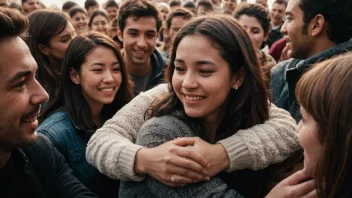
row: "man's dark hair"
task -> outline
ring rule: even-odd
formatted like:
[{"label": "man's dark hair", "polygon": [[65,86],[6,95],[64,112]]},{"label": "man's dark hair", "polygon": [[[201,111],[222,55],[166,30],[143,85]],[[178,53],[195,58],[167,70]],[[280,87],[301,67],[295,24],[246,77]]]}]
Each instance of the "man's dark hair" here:
[{"label": "man's dark hair", "polygon": [[302,30],[302,34],[307,34],[308,25],[310,21],[314,17],[319,14],[323,15],[327,23],[328,28],[327,29],[327,35],[330,40],[335,43],[341,43],[349,40],[352,36],[352,1],[350,0],[300,0],[299,6],[303,13],[303,20],[304,24]]},{"label": "man's dark hair", "polygon": [[277,4],[284,5],[285,9],[287,6],[287,1],[285,0],[275,0],[272,5],[276,3]]},{"label": "man's dark hair", "polygon": [[127,18],[131,16],[135,17],[138,19],[142,17],[154,17],[156,21],[156,24],[157,32],[159,31],[162,24],[162,23],[159,12],[156,6],[153,2],[146,0],[126,0],[122,5],[120,9],[118,18],[120,31],[123,32],[124,29],[126,24]]},{"label": "man's dark hair", "polygon": [[188,10],[184,8],[179,8],[175,9],[175,10],[171,12],[166,21],[166,25],[168,29],[170,29],[172,20],[174,17],[178,17],[179,16],[183,18],[184,19],[191,19],[193,17],[193,13]]},{"label": "man's dark hair", "polygon": [[105,5],[105,9],[109,8],[110,7],[114,7],[119,8],[119,5],[113,0],[109,0],[111,1],[107,1]]},{"label": "man's dark hair", "polygon": [[95,0],[86,0],[84,6],[86,10],[90,9],[88,8],[94,6],[99,6],[98,2]]},{"label": "man's dark hair", "polygon": [[172,0],[170,3],[170,7],[179,6],[180,8],[181,4],[181,1],[179,0]]},{"label": "man's dark hair", "polygon": [[86,11],[86,10],[80,7],[75,7],[73,8],[68,11],[69,15],[71,18],[78,13],[82,13],[86,15],[84,16],[88,16],[88,15]]},{"label": "man's dark hair", "polygon": [[63,4],[62,9],[63,11],[68,12],[69,10],[75,6],[77,6],[77,4],[76,3],[71,1],[68,1]]},{"label": "man's dark hair", "polygon": [[208,0],[200,0],[197,5],[197,11],[199,7],[202,6],[208,10],[213,10],[213,6],[211,2]]},{"label": "man's dark hair", "polygon": [[27,31],[28,27],[28,22],[27,18],[18,11],[7,8],[0,7],[0,45],[3,40],[8,38],[20,36]]},{"label": "man's dark hair", "polygon": [[191,8],[195,9],[196,7],[195,3],[193,1],[189,1],[187,2],[182,6],[185,8]]},{"label": "man's dark hair", "polygon": [[253,4],[245,3],[241,3],[235,11],[234,16],[237,20],[243,15],[245,15],[256,18],[261,25],[263,29],[264,33],[264,35],[267,35],[269,32],[271,27],[270,22],[270,16],[269,12],[265,7],[260,4]]}]

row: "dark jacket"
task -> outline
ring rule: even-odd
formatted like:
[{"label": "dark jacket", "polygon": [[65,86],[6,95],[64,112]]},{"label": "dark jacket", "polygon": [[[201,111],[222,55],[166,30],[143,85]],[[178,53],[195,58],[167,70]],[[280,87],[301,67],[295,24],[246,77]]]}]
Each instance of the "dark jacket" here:
[{"label": "dark jacket", "polygon": [[159,84],[164,82],[164,69],[167,65],[169,61],[166,57],[161,54],[156,48],[151,56],[151,67],[152,65],[151,73],[149,79],[147,83],[146,90],[140,90],[139,88],[135,87],[135,95],[137,95],[141,92],[139,91],[146,91],[154,87]]},{"label": "dark jacket", "polygon": [[273,103],[279,107],[284,109],[290,112],[291,116],[297,121],[301,120],[301,115],[299,110],[300,106],[296,103],[295,91],[296,85],[298,81],[307,69],[309,69],[311,65],[322,61],[328,59],[332,57],[352,50],[352,40],[336,45],[309,58],[305,60],[293,59],[288,60],[284,62],[280,63],[271,70],[272,73],[270,85],[272,96]]},{"label": "dark jacket", "polygon": [[[55,148],[45,136],[38,134],[38,138],[33,145],[25,148],[13,150],[10,158],[7,164],[0,174],[1,193],[1,197],[7,198],[24,197],[49,198],[62,198],[79,197],[83,198],[94,197],[98,197],[92,193],[83,185],[79,182],[77,178],[73,175],[72,171],[69,167],[64,158]],[[13,174],[6,174],[10,172]]]},{"label": "dark jacket", "polygon": [[111,179],[98,171],[97,169],[87,162],[85,154],[88,141],[95,131],[96,130],[89,131],[85,131],[78,128],[73,122],[64,108],[62,108],[51,115],[42,122],[38,128],[37,131],[48,137],[53,144],[65,158],[72,169],[74,174],[85,186],[102,198],[118,197],[119,181]]},{"label": "dark jacket", "polygon": [[277,41],[281,39],[282,37],[283,39],[283,34],[281,32],[281,28],[284,22],[280,25],[281,26],[276,29],[271,30],[268,36],[267,43],[269,46],[269,48]]}]

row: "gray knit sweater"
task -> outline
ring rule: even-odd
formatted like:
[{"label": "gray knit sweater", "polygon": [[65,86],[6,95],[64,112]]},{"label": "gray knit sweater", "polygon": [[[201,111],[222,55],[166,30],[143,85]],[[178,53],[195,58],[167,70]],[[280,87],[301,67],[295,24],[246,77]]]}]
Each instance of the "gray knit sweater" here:
[{"label": "gray knit sweater", "polygon": [[[95,132],[88,143],[86,156],[88,162],[94,166],[101,172],[114,179],[140,181],[144,179],[144,175],[135,175],[134,170],[135,156],[138,150],[144,147],[134,143],[140,128],[145,121],[145,112],[155,98],[168,92],[167,84],[161,84],[154,88],[138,95],[131,102],[127,104],[109,120],[105,122],[104,126]],[[271,103],[269,119],[262,124],[256,125],[251,128],[237,131],[234,135],[218,142],[225,148],[230,160],[230,168],[226,171],[231,171],[248,168],[254,170],[262,169],[272,164],[283,161],[295,151],[301,148],[298,139],[296,131],[296,122],[287,111],[276,107]]]},{"label": "gray knit sweater", "polygon": [[[232,198],[241,197],[235,190],[228,189],[226,184],[218,177],[213,177],[210,181],[193,184],[182,187],[170,187],[162,183],[149,176],[146,179],[140,182],[121,182],[120,189],[120,198],[141,197],[146,197],[179,198],[183,197],[202,198],[213,197],[211,198],[226,197]],[[180,120],[172,116],[163,116],[161,117],[154,117],[145,122],[142,126],[139,132],[136,140],[136,144],[147,147],[155,147],[173,139],[179,137],[191,137],[195,135],[191,129],[184,123]]]}]

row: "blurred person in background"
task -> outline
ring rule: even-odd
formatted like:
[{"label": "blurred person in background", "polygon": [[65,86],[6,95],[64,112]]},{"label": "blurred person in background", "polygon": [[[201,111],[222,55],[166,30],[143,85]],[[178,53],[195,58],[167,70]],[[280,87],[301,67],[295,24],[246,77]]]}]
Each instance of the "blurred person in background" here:
[{"label": "blurred person in background", "polygon": [[75,6],[77,6],[77,3],[76,3],[72,1],[68,1],[64,3],[62,7],[62,11],[67,12],[72,8]]},{"label": "blurred person in background", "polygon": [[161,47],[161,52],[165,57],[169,58],[169,54],[172,40],[179,30],[193,17],[193,13],[184,8],[178,8],[173,11],[170,14],[167,20],[166,21],[166,25],[163,31],[164,31],[165,39],[165,45]]},{"label": "blurred person in background", "polygon": [[0,7],[9,7],[10,5],[10,0],[0,0]]},{"label": "blurred person in background", "polygon": [[67,16],[67,15],[60,11],[46,10],[39,10],[32,13],[28,17],[29,22],[28,37],[26,41],[32,54],[38,65],[37,78],[39,82],[49,94],[49,103],[56,96],[58,91],[61,75],[62,62],[69,44],[75,36],[75,30]]},{"label": "blurred person in background", "polygon": [[237,0],[222,0],[221,4],[221,8],[224,13],[227,14],[228,14],[232,15],[235,10],[237,6]]},{"label": "blurred person in background", "polygon": [[99,9],[99,3],[95,0],[86,0],[84,4],[84,8],[86,9],[88,16],[89,19],[92,16],[93,12]]},{"label": "blurred person in background", "polygon": [[39,0],[22,0],[22,7],[24,11],[26,14],[27,15],[39,9],[40,9],[40,5]]},{"label": "blurred person in background", "polygon": [[275,0],[272,5],[271,12],[270,10],[271,22],[271,26],[272,26],[271,30],[269,34],[268,40],[267,42],[269,46],[269,48],[277,41],[282,38],[283,38],[283,34],[281,32],[281,28],[284,23],[285,17],[285,10],[287,6],[287,1],[285,0]]},{"label": "blurred person in background", "polygon": [[94,11],[89,21],[88,26],[91,30],[100,32],[106,35],[110,35],[109,34],[110,27],[109,20],[108,16],[105,11],[101,10],[96,10],[98,11]]},{"label": "blurred person in background", "polygon": [[213,11],[213,6],[210,0],[199,0],[197,4],[196,11],[196,15],[199,16],[205,15]]},{"label": "blurred person in background", "polygon": [[269,80],[270,77],[271,68],[276,65],[276,61],[267,53],[262,51],[263,46],[268,36],[270,29],[270,16],[268,10],[259,4],[253,4],[241,3],[236,10],[234,15],[240,24],[245,28],[247,32],[250,37],[253,44],[258,53],[258,57],[259,57],[263,66],[264,71]]},{"label": "blurred person in background", "polygon": [[161,2],[157,4],[157,7],[159,11],[161,16],[161,20],[162,20],[164,24],[169,15],[171,11],[169,4],[168,4],[164,2]]},{"label": "blurred person in background", "polygon": [[196,6],[194,2],[192,1],[188,1],[184,3],[183,6],[185,8],[192,12],[194,14],[196,14]]},{"label": "blurred person in background", "polygon": [[181,1],[179,0],[171,0],[169,3],[171,11],[172,10],[173,10],[179,7],[181,7]]},{"label": "blurred person in background", "polygon": [[105,9],[108,15],[109,19],[109,21],[111,21],[117,17],[118,16],[119,6],[115,1],[116,0],[110,0],[105,3]]},{"label": "blurred person in background", "polygon": [[88,31],[88,17],[87,13],[84,8],[79,7],[75,7],[69,10],[69,14],[71,18],[71,21],[77,35],[79,35],[83,33]]}]

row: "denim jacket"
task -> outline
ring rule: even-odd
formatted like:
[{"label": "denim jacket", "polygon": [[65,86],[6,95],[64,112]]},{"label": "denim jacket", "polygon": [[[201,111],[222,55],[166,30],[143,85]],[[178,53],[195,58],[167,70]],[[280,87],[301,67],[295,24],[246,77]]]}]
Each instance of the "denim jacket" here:
[{"label": "denim jacket", "polygon": [[66,110],[63,108],[51,115],[42,122],[38,128],[37,131],[48,137],[54,145],[63,155],[77,177],[81,182],[100,197],[118,197],[119,181],[111,179],[101,173],[94,167],[87,162],[85,155],[88,141],[95,131],[83,131],[76,127],[70,118]]},{"label": "denim jacket", "polygon": [[296,84],[302,76],[311,66],[311,65],[341,54],[352,51],[352,38],[351,40],[338,44],[307,59],[306,60],[292,59],[280,63],[271,69],[271,77],[270,88],[271,90],[273,103],[277,106],[286,110],[290,112],[291,116],[298,122],[301,118],[300,110],[300,105],[297,103],[295,93]]}]

